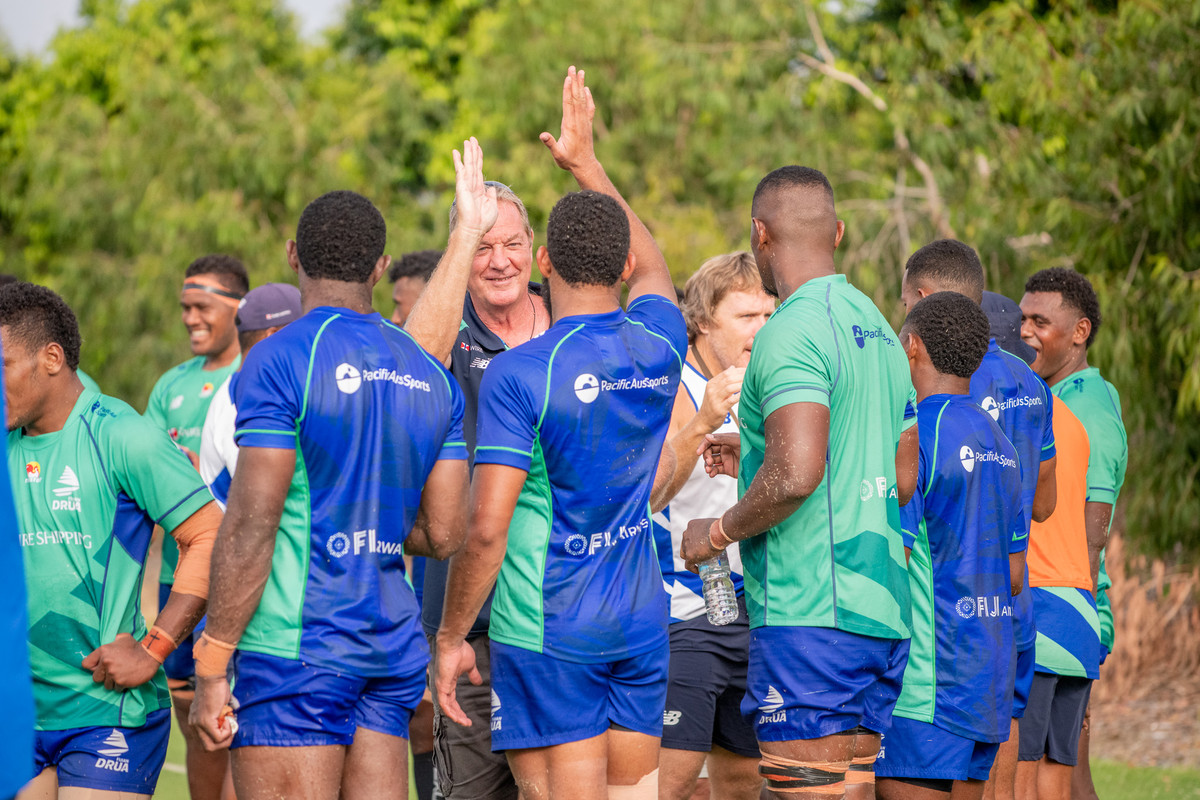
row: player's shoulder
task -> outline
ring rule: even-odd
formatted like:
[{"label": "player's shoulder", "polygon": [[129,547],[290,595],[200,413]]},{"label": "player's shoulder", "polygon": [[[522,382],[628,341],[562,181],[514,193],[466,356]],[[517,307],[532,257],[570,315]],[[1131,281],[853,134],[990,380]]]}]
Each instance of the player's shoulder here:
[{"label": "player's shoulder", "polygon": [[1085,426],[1102,426],[1124,429],[1119,396],[1114,386],[1101,376],[1097,369],[1090,368],[1063,380],[1060,385],[1055,387],[1057,396],[1066,404]]},{"label": "player's shoulder", "polygon": [[169,391],[170,387],[179,381],[184,380],[202,369],[205,360],[204,356],[196,356],[172,367],[162,374],[156,382],[151,394],[154,395]]}]

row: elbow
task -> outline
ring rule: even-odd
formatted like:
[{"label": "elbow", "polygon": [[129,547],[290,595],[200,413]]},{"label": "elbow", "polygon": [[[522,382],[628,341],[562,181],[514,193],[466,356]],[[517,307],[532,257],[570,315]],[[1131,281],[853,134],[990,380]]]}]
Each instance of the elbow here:
[{"label": "elbow", "polygon": [[1038,504],[1036,501],[1031,511],[1032,520],[1039,523],[1043,523],[1054,513],[1056,503],[1053,499],[1048,502]]}]

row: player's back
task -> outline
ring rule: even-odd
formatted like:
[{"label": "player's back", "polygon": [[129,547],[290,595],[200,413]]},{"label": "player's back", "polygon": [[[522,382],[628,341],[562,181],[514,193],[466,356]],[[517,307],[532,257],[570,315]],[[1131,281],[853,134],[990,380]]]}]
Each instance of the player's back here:
[{"label": "player's back", "polygon": [[402,331],[376,314],[360,314],[341,308],[320,307],[254,347],[236,384],[237,440],[240,447],[296,448],[296,464],[275,544],[272,577],[241,644],[242,648],[332,667],[343,666],[362,675],[388,674],[425,657],[415,597],[404,579],[402,545],[415,520],[424,483],[439,457],[466,458],[461,432],[462,394],[447,372]]},{"label": "player's back", "polygon": [[906,358],[897,338],[872,301],[838,275],[808,281],[791,295],[756,335],[739,405],[742,444],[739,490],[743,494],[763,464],[766,418],[789,403],[812,402],[829,407],[829,436],[825,475],[815,492],[782,524],[741,544],[751,624],[831,626],[859,634],[889,638],[907,638],[909,619],[908,583],[900,534],[895,458],[911,387]]},{"label": "player's back", "polygon": [[977,741],[1001,741],[1008,732],[1011,712],[1013,639],[1008,556],[1015,542],[1023,543],[1026,526],[1020,501],[1021,486],[1016,451],[996,423],[966,395],[932,395],[917,406],[920,447],[918,490],[901,512],[907,544],[912,550],[908,566],[912,587],[914,629],[903,691],[895,713],[928,722]]},{"label": "player's back", "polygon": [[494,358],[483,381],[477,463],[503,463],[504,430],[533,425],[533,452],[519,458],[529,472],[510,531],[509,547],[498,584],[491,626],[492,639],[571,660],[610,660],[643,652],[666,641],[667,608],[651,530],[649,495],[669,421],[687,338],[680,313],[667,301],[653,296],[639,300],[626,311],[562,318],[544,336]]}]

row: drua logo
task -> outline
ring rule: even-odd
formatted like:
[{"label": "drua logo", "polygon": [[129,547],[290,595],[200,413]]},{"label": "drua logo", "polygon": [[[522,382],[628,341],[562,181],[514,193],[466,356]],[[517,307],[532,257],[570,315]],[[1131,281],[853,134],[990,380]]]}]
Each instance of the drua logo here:
[{"label": "drua logo", "polygon": [[882,326],[878,326],[873,329],[865,329],[858,325],[852,326],[852,333],[857,345],[860,349],[864,348],[867,341],[870,340],[878,339],[890,346],[895,346],[894,340],[884,330]]},{"label": "drua logo", "polygon": [[759,724],[766,724],[782,722],[786,721],[787,711],[783,709],[784,701],[779,691],[773,686],[769,684],[767,694],[759,708],[760,713]]},{"label": "drua logo", "polygon": [[502,717],[500,716],[501,708],[501,701],[494,689],[491,690],[491,702],[490,713],[491,717],[490,724],[490,729],[493,731],[502,730]]},{"label": "drua logo", "polygon": [[81,511],[81,505],[80,499],[71,495],[79,490],[79,481],[73,470],[68,465],[58,480],[58,485],[53,489],[53,493],[59,498],[51,501],[51,510],[58,511]]},{"label": "drua logo", "polygon": [[595,375],[588,373],[583,373],[576,378],[574,385],[574,391],[578,399],[585,404],[589,404],[595,401],[598,397],[600,390],[600,385],[598,380]]},{"label": "drua logo", "polygon": [[95,767],[109,771],[127,773],[129,772],[129,760],[123,757],[130,749],[122,732],[114,728],[111,733],[103,742],[104,747],[96,750],[100,757],[95,762]]}]

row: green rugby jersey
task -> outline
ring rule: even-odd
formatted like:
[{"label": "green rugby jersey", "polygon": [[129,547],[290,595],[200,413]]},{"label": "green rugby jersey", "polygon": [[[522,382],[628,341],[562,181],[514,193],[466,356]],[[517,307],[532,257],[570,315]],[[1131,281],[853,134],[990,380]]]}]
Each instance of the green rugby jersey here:
[{"label": "green rugby jersey", "polygon": [[[213,370],[204,370],[205,356],[197,356],[169,370],[161,376],[152,390],[144,416],[160,428],[167,431],[175,442],[199,455],[201,445],[201,435],[208,408],[218,388],[241,366],[240,354],[230,365]],[[163,584],[173,584],[174,572],[178,559],[178,546],[171,537],[164,537],[162,552],[162,569],[159,581]]]},{"label": "green rugby jersey", "polygon": [[60,730],[89,726],[142,726],[148,713],[170,706],[163,670],[148,684],[122,692],[108,690],[79,665],[90,652],[124,632],[140,639],[147,631],[139,605],[144,563],[155,523],[170,531],[212,499],[196,471],[172,443],[124,402],[84,389],[61,431],[30,437],[19,429],[8,433],[8,457],[18,515],[21,547],[29,593],[29,643],[39,730]]},{"label": "green rugby jersey", "polygon": [[830,627],[879,638],[907,638],[910,634],[910,599],[896,488],[895,455],[901,432],[915,423],[915,416],[905,420],[912,387],[905,352],[876,306],[840,274],[809,280],[787,299],[756,336],[738,408],[742,450],[738,493],[743,496],[764,462],[766,417],[790,403],[812,402],[827,406],[831,413],[825,477],[815,492],[783,523],[740,544],[750,625]]}]

